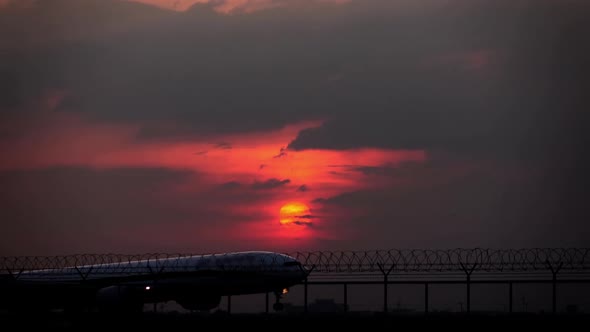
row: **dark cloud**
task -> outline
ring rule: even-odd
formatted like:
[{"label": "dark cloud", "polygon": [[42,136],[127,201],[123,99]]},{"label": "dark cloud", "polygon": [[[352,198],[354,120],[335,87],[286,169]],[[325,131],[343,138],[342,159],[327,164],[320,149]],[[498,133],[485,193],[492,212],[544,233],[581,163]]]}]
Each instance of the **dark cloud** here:
[{"label": "dark cloud", "polygon": [[243,187],[242,184],[236,181],[230,181],[232,182],[228,182],[221,185],[220,187],[223,189],[231,190],[236,189]]},{"label": "dark cloud", "polygon": [[286,148],[282,147],[284,148],[281,148],[279,154],[278,154],[272,157],[276,159],[277,158],[281,158],[287,155],[287,153]]},{"label": "dark cloud", "polygon": [[284,186],[290,183],[290,179],[286,179],[282,180],[274,178],[262,182],[258,182],[258,181],[251,185],[251,188],[257,190],[267,190],[276,189]]},{"label": "dark cloud", "polygon": [[[399,247],[465,247],[482,246],[487,247],[584,246],[590,237],[590,228],[585,221],[590,215],[586,202],[588,198],[584,183],[588,183],[588,177],[572,179],[565,168],[537,166],[535,170],[515,164],[482,164],[466,165],[465,160],[428,163],[420,166],[412,164],[389,174],[393,183],[380,189],[360,190],[341,194],[334,197],[316,199],[314,203],[321,204],[323,213],[339,215],[337,227],[356,233],[354,244],[363,247],[386,246],[392,243]],[[573,170],[575,175],[581,172]]]},{"label": "dark cloud", "polygon": [[392,173],[395,169],[394,167],[390,166],[362,166],[354,168],[354,170],[362,173],[366,175],[388,175]]},{"label": "dark cloud", "polygon": [[0,72],[0,110],[7,109],[11,109],[15,108],[24,102],[21,95],[21,85],[17,78],[13,72],[8,71],[6,72]]},{"label": "dark cloud", "polygon": [[232,145],[230,143],[224,142],[219,142],[221,143],[217,143],[215,146],[217,149],[228,150],[232,149]]},{"label": "dark cloud", "polygon": [[306,192],[310,190],[308,186],[306,185],[302,185],[296,189],[298,190],[296,191],[301,192]]},{"label": "dark cloud", "polygon": [[293,224],[300,226],[312,227],[313,225],[313,223],[308,221],[301,221],[297,220],[290,223]]},{"label": "dark cloud", "polygon": [[289,184],[292,181],[289,179],[283,179],[283,180],[272,178],[265,181],[256,181],[251,184],[246,184],[235,181],[225,183],[220,186],[221,189],[230,190],[243,189],[250,190],[271,190],[280,188]]},{"label": "dark cloud", "polygon": [[46,2],[36,9],[3,14],[7,20],[0,71],[20,84],[6,99],[13,104],[48,87],[59,87],[72,91],[62,110],[78,111],[100,119],[143,123],[140,139],[278,128],[298,120],[327,119],[325,126],[304,131],[288,147],[292,149],[376,147],[449,150],[465,154],[482,153],[522,158],[541,155],[548,149],[577,151],[585,132],[579,119],[587,120],[588,97],[583,87],[589,85],[587,31],[590,4],[582,1],[527,1],[517,6],[509,2],[469,2],[458,0],[442,5],[429,1],[420,6],[404,2],[366,0],[342,6],[309,5],[313,10],[278,9],[246,15],[217,15],[204,5],[179,14],[132,3],[62,0]]},{"label": "dark cloud", "polygon": [[392,165],[372,166],[346,165],[329,165],[329,167],[334,168],[346,170],[346,171],[359,172],[365,175],[390,175],[395,172],[400,168]]}]

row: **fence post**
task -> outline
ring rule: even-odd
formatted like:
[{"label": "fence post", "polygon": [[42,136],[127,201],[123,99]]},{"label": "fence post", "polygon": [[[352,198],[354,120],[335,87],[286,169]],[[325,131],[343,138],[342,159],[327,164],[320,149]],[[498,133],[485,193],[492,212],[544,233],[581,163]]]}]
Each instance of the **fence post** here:
[{"label": "fence post", "polygon": [[513,283],[511,280],[509,283],[509,313],[513,313]]},{"label": "fence post", "polygon": [[308,278],[311,273],[315,270],[316,266],[315,263],[306,273],[304,281],[304,313],[307,313],[308,311]]},{"label": "fence post", "polygon": [[306,277],[304,281],[304,313],[307,313],[308,311],[308,278]]},{"label": "fence post", "polygon": [[425,299],[424,297],[425,306],[424,308],[426,316],[429,312],[429,285],[427,281],[425,284],[424,282],[424,288],[425,294],[424,292]]},{"label": "fence post", "polygon": [[546,263],[548,266],[552,274],[552,311],[554,315],[557,311],[557,275],[562,267],[563,266],[563,262],[562,262],[556,267],[553,266],[549,260],[547,260]]},{"label": "fence post", "polygon": [[348,284],[346,283],[343,284],[344,292],[344,312],[348,312],[348,291],[347,293],[348,286],[347,288]]},{"label": "fence post", "polygon": [[384,278],[383,285],[384,283],[384,310],[383,308],[384,313],[388,313],[388,277],[390,273],[391,273],[395,266],[395,264],[392,265],[389,269],[390,270],[385,271],[384,266],[379,263],[377,265],[382,273]]},{"label": "fence post", "polygon": [[[154,287],[157,287],[159,276],[163,273],[165,269],[165,265],[163,266],[158,270],[154,270],[150,265],[150,263],[148,258],[147,267],[150,273],[153,277],[153,281]],[[157,311],[157,306],[158,302],[154,302],[153,305],[153,312],[156,313]],[[89,274],[92,269],[92,268],[88,271],[87,275]],[[76,266],[76,271],[77,269],[80,274],[80,271],[79,271]],[[156,266],[157,264],[157,257],[156,259]],[[85,281],[86,277],[84,277]]]},{"label": "fence post", "polygon": [[466,299],[467,313],[470,313],[470,308],[471,310],[470,304],[470,300],[471,296],[470,292],[471,284],[471,275],[478,264],[476,263],[475,262],[471,268],[466,267],[461,261],[460,265],[462,269],[466,275]]}]

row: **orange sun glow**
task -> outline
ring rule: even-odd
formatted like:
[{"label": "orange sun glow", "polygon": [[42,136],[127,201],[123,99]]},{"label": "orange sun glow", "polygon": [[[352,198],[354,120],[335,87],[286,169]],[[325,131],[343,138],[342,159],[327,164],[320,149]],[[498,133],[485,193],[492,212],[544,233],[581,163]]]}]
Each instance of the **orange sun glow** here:
[{"label": "orange sun glow", "polygon": [[311,225],[311,218],[312,218],[309,207],[302,203],[296,202],[292,202],[286,204],[281,207],[280,212],[280,224],[285,225]]}]

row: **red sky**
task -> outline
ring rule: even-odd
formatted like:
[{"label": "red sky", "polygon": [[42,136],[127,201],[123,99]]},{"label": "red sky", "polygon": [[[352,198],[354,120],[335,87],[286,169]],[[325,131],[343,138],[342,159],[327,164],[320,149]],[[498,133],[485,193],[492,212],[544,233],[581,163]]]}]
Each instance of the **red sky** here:
[{"label": "red sky", "polygon": [[[196,238],[205,235],[220,238],[219,242],[227,245],[232,241],[255,244],[260,247],[285,248],[305,247],[317,241],[331,239],[344,240],[351,234],[337,221],[347,218],[347,210],[325,212],[319,198],[327,198],[351,191],[383,188],[394,184],[388,177],[363,174],[359,169],[369,167],[394,167],[403,163],[426,161],[425,151],[364,148],[345,150],[317,150],[293,151],[285,149],[301,130],[320,126],[322,121],[295,122],[280,129],[239,134],[224,134],[166,140],[136,140],[141,126],[130,124],[118,124],[88,121],[82,114],[55,112],[68,94],[60,90],[44,93],[39,101],[32,103],[36,111],[25,116],[17,116],[1,124],[0,129],[11,134],[10,138],[0,141],[0,154],[12,156],[0,165],[0,172],[75,167],[97,170],[122,169],[166,169],[174,171],[187,171],[195,175],[184,182],[158,188],[157,196],[172,200],[182,196],[233,195],[250,195],[249,199],[234,199],[229,203],[222,197],[205,208],[212,216],[211,224],[215,225],[215,213],[225,219],[229,214],[233,219],[228,226],[203,228],[199,222],[190,227],[190,218],[176,237],[194,234]],[[283,226],[279,222],[279,209],[288,202],[299,202],[307,205],[312,211],[312,222],[308,225]],[[143,227],[142,232],[167,232],[165,223]],[[192,212],[196,216],[203,212],[200,204]],[[36,201],[34,205],[44,206],[43,202]]]}]

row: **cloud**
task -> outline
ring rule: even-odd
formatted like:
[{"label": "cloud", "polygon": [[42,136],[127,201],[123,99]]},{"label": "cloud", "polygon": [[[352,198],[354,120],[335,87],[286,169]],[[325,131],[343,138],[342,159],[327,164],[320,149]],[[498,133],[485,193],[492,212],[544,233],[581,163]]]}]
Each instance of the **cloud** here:
[{"label": "cloud", "polygon": [[225,150],[230,150],[232,149],[232,145],[230,143],[224,142],[220,142],[215,145],[215,148]]},{"label": "cloud", "polygon": [[256,190],[267,190],[276,189],[284,186],[290,183],[292,181],[288,179],[286,179],[282,180],[273,178],[274,179],[270,179],[263,182],[255,182],[251,187]]},{"label": "cloud", "polygon": [[519,247],[584,246],[590,234],[590,228],[584,221],[590,212],[581,192],[586,191],[580,181],[587,181],[588,176],[570,175],[564,169],[538,165],[536,173],[523,166],[503,161],[487,162],[448,160],[444,162],[439,160],[421,164],[408,164],[399,168],[397,173],[390,172],[391,182],[386,186],[344,193],[324,199],[317,199],[315,203],[321,205],[322,214],[333,215],[330,219],[338,225],[343,233],[355,233],[360,247],[388,246],[391,242],[400,247],[444,247],[450,244],[457,247],[491,246],[504,247]]},{"label": "cloud", "polygon": [[271,190],[280,188],[286,186],[292,181],[288,179],[281,180],[273,178],[265,181],[259,182],[261,181],[255,181],[254,183],[247,185],[243,183],[236,181],[232,181],[224,183],[220,186],[221,189],[230,190],[235,190],[239,189],[241,190],[245,189],[260,190]]},{"label": "cloud", "polygon": [[297,190],[299,192],[306,192],[310,190],[308,186],[306,185],[302,185],[298,187]]},{"label": "cloud", "polygon": [[163,8],[178,11],[185,11],[198,4],[203,4],[210,5],[218,12],[227,14],[234,13],[249,13],[262,10],[282,7],[303,5],[311,3],[341,4],[350,2],[352,0],[128,0],[126,1],[138,2],[157,6]]},{"label": "cloud", "polygon": [[221,185],[220,187],[223,189],[230,190],[237,189],[242,187],[242,184],[236,181],[230,181],[232,182],[227,182]]},{"label": "cloud", "polygon": [[174,13],[141,4],[109,1],[82,2],[64,1],[45,3],[43,9],[13,12],[0,34],[3,57],[0,70],[10,88],[0,93],[0,107],[14,109],[43,90],[58,87],[70,92],[59,110],[84,113],[97,121],[141,124],[138,139],[150,140],[204,137],[209,135],[273,130],[298,121],[323,120],[324,125],[302,131],[288,146],[289,150],[377,148],[442,150],[465,155],[482,155],[524,159],[546,155],[546,150],[563,150],[570,156],[578,154],[577,143],[585,138],[584,121],[589,102],[583,86],[589,85],[586,59],[590,56],[584,32],[590,29],[585,18],[590,6],[585,2],[536,1],[520,5],[504,2],[469,2],[457,0],[440,4],[430,0],[419,6],[408,1],[358,1],[342,6],[323,6],[310,1],[295,8],[281,8],[244,15],[217,15],[207,6],[198,6],[182,13]]},{"label": "cloud", "polygon": [[313,227],[313,223],[308,221],[304,221],[296,220],[290,223],[299,226]]},{"label": "cloud", "polygon": [[287,151],[285,147],[281,147],[279,154],[278,154],[272,157],[276,159],[277,158],[281,158],[286,156],[287,155]]}]

